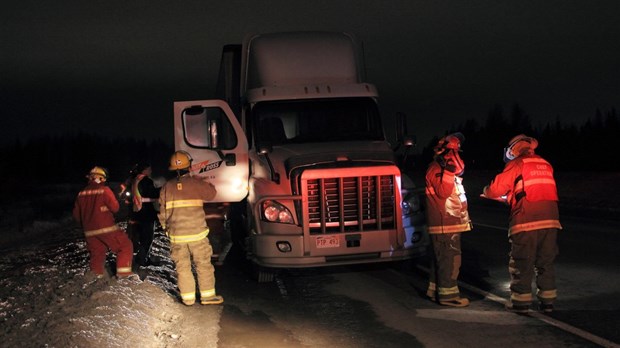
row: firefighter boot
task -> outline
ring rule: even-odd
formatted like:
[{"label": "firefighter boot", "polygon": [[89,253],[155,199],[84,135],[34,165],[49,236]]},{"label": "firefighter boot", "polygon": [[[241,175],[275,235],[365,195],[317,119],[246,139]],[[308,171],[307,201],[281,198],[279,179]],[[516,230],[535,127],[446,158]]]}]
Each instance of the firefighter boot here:
[{"label": "firefighter boot", "polygon": [[224,302],[223,297],[218,295],[214,295],[214,296],[207,298],[201,298],[201,304],[204,305],[213,305],[220,304]]},{"label": "firefighter boot", "polygon": [[456,307],[465,307],[469,305],[469,301],[467,298],[460,297],[456,298],[447,300],[440,300],[439,303],[440,305]]},{"label": "firefighter boot", "polygon": [[505,307],[507,311],[519,314],[524,314],[528,313],[529,309],[529,305],[525,304],[515,304],[510,301],[508,301],[505,306]]},{"label": "firefighter boot", "polygon": [[552,313],[554,309],[554,305],[551,303],[540,303],[539,306],[539,310],[544,313]]}]

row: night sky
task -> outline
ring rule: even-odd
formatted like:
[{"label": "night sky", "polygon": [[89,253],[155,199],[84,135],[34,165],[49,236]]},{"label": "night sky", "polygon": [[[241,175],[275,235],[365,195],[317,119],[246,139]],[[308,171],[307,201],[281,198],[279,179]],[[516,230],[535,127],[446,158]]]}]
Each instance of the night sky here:
[{"label": "night sky", "polygon": [[468,1],[457,0],[435,1],[402,0],[362,1],[347,0],[207,1],[65,1],[4,0],[0,17],[0,81],[2,124],[0,135],[3,141],[42,135],[84,131],[109,136],[128,136],[172,142],[172,103],[176,100],[208,99],[213,96],[222,45],[241,42],[247,33],[299,30],[347,31],[356,34],[364,43],[368,81],[378,86],[382,110],[389,121],[398,110],[409,115],[410,128],[422,143],[469,118],[486,119],[489,110],[496,104],[502,105],[507,116],[515,102],[523,108],[536,126],[559,119],[580,125],[599,108],[604,111],[620,105],[620,0]]}]

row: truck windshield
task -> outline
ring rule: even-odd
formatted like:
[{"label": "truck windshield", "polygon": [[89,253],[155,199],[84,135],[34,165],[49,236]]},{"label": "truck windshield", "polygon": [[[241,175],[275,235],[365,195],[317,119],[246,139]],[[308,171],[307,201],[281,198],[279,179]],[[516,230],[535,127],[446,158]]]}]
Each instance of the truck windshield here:
[{"label": "truck windshield", "polygon": [[345,99],[331,99],[266,102],[257,104],[253,111],[258,142],[265,142],[275,145],[291,143],[350,141],[356,140],[365,141],[379,141],[384,139],[380,118],[376,104],[372,99],[364,98],[349,98]]}]

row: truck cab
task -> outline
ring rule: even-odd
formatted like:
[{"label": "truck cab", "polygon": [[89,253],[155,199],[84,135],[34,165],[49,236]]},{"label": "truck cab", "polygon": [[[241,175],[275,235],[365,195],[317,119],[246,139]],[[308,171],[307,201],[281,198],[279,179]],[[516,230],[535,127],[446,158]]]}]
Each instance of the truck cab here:
[{"label": "truck cab", "polygon": [[429,242],[424,226],[416,189],[400,171],[393,147],[386,140],[377,103],[378,93],[375,86],[365,81],[360,45],[354,36],[346,33],[316,32],[291,32],[247,36],[242,45],[225,45],[217,88],[218,99],[174,103],[175,147],[190,153],[194,160],[191,172],[213,183],[219,191],[213,203],[230,204],[234,207],[227,217],[240,227],[230,232],[252,262],[260,268],[259,280],[271,281],[274,269],[350,264],[402,260],[423,255]]}]

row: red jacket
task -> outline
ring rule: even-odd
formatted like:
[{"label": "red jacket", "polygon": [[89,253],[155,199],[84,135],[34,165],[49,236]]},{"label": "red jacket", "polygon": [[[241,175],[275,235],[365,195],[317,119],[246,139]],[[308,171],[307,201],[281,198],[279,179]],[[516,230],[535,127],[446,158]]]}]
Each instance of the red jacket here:
[{"label": "red jacket", "polygon": [[553,175],[553,168],[547,161],[535,154],[521,156],[507,163],[503,171],[494,178],[490,185],[484,188],[484,195],[492,199],[497,199],[505,195],[511,208],[510,219],[509,235],[527,231],[551,228],[562,229],[559,221],[558,198],[556,184]]},{"label": "red jacket", "polygon": [[86,237],[117,231],[121,229],[115,223],[114,215],[119,209],[119,204],[114,194],[110,188],[103,183],[99,184],[91,181],[78,195],[75,201],[73,212],[73,217],[82,227]]},{"label": "red jacket", "polygon": [[427,207],[426,211],[428,230],[429,234],[454,233],[464,232],[471,230],[471,221],[468,214],[466,197],[462,182],[462,178],[450,172],[445,170],[434,160],[429,166],[426,173],[426,197]]}]

